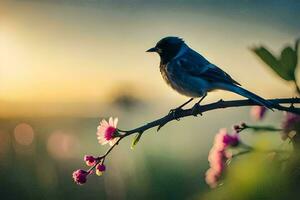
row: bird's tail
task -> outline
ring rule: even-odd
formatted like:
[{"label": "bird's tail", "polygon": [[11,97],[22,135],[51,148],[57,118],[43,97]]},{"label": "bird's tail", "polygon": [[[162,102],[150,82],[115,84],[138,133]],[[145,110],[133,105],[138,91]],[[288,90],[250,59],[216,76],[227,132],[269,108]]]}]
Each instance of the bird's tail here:
[{"label": "bird's tail", "polygon": [[245,97],[257,103],[270,109],[271,110],[273,110],[274,106],[274,103],[267,100],[245,89],[241,87],[236,85],[226,84],[221,84],[219,87],[225,90],[227,90],[235,93]]}]

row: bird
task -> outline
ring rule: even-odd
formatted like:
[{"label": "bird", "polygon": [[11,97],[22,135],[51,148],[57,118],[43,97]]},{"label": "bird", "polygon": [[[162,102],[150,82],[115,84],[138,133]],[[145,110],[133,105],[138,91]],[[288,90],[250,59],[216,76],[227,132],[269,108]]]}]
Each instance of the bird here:
[{"label": "bird", "polygon": [[272,110],[273,106],[273,103],[243,88],[240,83],[234,80],[230,75],[214,64],[210,62],[200,54],[188,46],[183,39],[175,36],[169,36],[163,38],[157,42],[155,46],[147,50],[146,52],[155,52],[159,54],[160,58],[160,63],[159,68],[164,81],[176,91],[181,94],[191,98],[190,99],[178,107],[169,111],[174,113],[181,109],[196,98],[200,98],[200,100],[194,105],[193,110],[197,107],[199,107],[202,100],[207,96],[208,92],[216,90],[223,90],[232,92],[251,100],[256,103]]}]

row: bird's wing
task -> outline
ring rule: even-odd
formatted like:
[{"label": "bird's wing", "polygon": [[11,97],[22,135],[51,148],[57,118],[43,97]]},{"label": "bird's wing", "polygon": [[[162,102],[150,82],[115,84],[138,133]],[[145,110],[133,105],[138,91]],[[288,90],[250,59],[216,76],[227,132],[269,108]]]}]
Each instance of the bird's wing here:
[{"label": "bird's wing", "polygon": [[216,66],[212,64],[210,64],[206,69],[206,70],[202,72],[201,76],[202,76],[209,81],[211,81],[216,82],[214,81],[228,83],[239,85],[242,85],[236,81],[229,75],[225,72]]},{"label": "bird's wing", "polygon": [[221,69],[205,60],[206,59],[194,51],[193,54],[188,55],[184,56],[177,60],[178,66],[182,68],[184,71],[192,76],[195,76],[206,80],[212,82],[220,82],[233,84],[240,85],[238,82],[231,78],[231,76],[229,75]]}]

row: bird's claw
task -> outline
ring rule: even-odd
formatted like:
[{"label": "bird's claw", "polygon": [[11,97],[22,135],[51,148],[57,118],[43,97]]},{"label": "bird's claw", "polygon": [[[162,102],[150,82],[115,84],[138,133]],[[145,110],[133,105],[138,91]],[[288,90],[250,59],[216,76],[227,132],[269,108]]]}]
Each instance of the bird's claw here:
[{"label": "bird's claw", "polygon": [[174,108],[176,109],[171,109],[168,114],[168,115],[172,115],[172,117],[178,121],[181,119],[178,117],[176,117],[178,113],[179,112],[183,110],[180,108]]},{"label": "bird's claw", "polygon": [[202,113],[200,112],[199,111],[199,110],[201,106],[197,103],[192,107],[192,114],[195,116],[197,116],[199,113],[202,117]]}]

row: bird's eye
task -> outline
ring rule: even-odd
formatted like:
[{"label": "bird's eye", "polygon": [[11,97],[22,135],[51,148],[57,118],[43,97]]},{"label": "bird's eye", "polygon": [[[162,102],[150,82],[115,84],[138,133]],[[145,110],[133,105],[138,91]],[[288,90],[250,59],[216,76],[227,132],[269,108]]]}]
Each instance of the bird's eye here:
[{"label": "bird's eye", "polygon": [[163,52],[162,49],[158,48],[157,49],[157,53],[162,53]]}]

